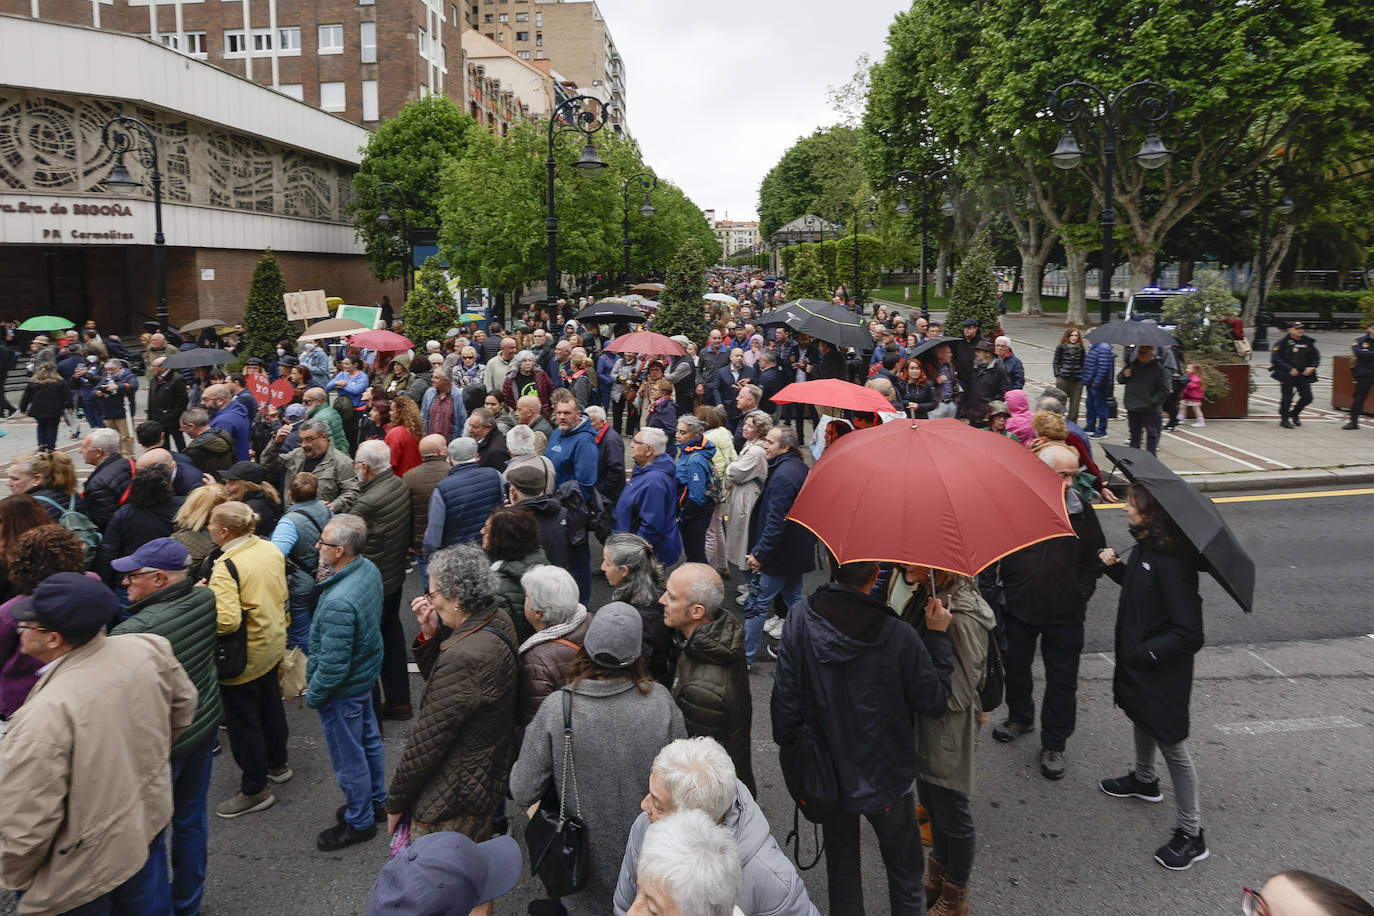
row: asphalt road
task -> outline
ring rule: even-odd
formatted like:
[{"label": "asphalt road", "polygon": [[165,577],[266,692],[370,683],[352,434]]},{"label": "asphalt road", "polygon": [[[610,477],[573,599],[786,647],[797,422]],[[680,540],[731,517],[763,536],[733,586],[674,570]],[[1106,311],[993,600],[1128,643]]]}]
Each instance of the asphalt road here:
[{"label": "asphalt road", "polygon": [[[1256,611],[1247,617],[1211,582],[1204,585],[1208,646],[1198,658],[1191,743],[1201,779],[1203,816],[1213,856],[1187,873],[1167,873],[1150,858],[1173,830],[1172,793],[1161,806],[1113,799],[1097,790],[1096,780],[1131,768],[1131,726],[1111,703],[1111,649],[1117,587],[1105,578],[1092,603],[1080,684],[1078,729],[1068,748],[1068,777],[1050,784],[1038,774],[1034,736],[1007,747],[985,739],[979,746],[979,787],[973,803],[980,841],[971,900],[975,913],[1095,915],[1118,912],[1230,913],[1237,909],[1242,885],[1256,887],[1272,872],[1299,866],[1339,879],[1374,899],[1374,839],[1365,827],[1374,791],[1374,638],[1366,581],[1374,494],[1227,503],[1221,509],[1259,564]],[[226,822],[212,817],[208,885],[204,912],[213,916],[361,914],[387,850],[382,838],[327,856],[314,849],[314,835],[328,825],[340,800],[315,713],[290,707],[292,782],[276,788],[278,804],[265,812]],[[752,672],[756,769],[762,803],[780,843],[791,827],[792,807],[782,785],[767,718],[773,666],[760,662]],[[862,840],[868,913],[887,913],[883,872],[873,836],[865,829]],[[210,802],[215,804],[234,790],[238,773],[227,753],[216,761]],[[496,906],[497,913],[521,913],[541,889],[528,878]],[[1110,545],[1129,545],[1123,511],[1105,508],[1102,519]],[[823,913],[828,910],[823,864],[806,873],[806,884]],[[393,722],[385,729],[389,766],[398,758],[408,726]],[[597,580],[594,606],[605,600],[605,583]],[[405,598],[422,590],[413,573]],[[511,818],[518,838],[523,816]]]}]

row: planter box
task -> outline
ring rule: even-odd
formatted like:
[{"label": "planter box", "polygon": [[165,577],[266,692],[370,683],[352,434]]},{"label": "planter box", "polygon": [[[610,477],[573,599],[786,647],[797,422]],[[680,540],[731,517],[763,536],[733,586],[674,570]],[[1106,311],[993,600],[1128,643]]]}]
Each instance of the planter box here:
[{"label": "planter box", "polygon": [[[1342,354],[1333,356],[1331,373],[1332,387],[1332,408],[1348,412],[1353,402],[1354,381],[1351,372],[1352,356]],[[1368,398],[1362,416],[1374,416],[1374,398]]]},{"label": "planter box", "polygon": [[1226,396],[1218,400],[1204,398],[1204,413],[1208,419],[1224,419],[1245,418],[1248,413],[1249,387],[1251,367],[1249,363],[1221,364],[1216,369],[1226,378],[1230,390]]}]

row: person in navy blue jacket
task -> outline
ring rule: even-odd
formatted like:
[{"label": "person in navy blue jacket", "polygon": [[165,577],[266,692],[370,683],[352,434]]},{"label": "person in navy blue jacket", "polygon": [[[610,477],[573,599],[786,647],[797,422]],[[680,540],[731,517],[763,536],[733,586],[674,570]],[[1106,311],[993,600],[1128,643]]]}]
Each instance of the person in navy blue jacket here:
[{"label": "person in navy blue jacket", "polygon": [[1086,432],[1093,438],[1103,438],[1107,435],[1108,405],[1115,376],[1115,355],[1110,345],[1105,343],[1097,343],[1090,348],[1083,361],[1081,378],[1085,397],[1085,416]]},{"label": "person in navy blue jacket", "polygon": [[[595,433],[590,421],[579,412],[576,401],[567,389],[557,389],[551,395],[555,428],[547,443],[544,454],[555,467],[555,489],[570,481],[576,481],[590,505],[597,499],[596,487],[600,456]],[[589,602],[591,594],[591,568],[589,544],[585,537],[572,545],[569,555],[569,569],[578,583],[581,603]]]},{"label": "person in navy blue jacket", "polygon": [[201,407],[214,411],[209,424],[210,428],[224,429],[232,435],[235,446],[236,461],[249,461],[251,423],[244,405],[235,399],[229,386],[222,384],[208,386],[201,397]]},{"label": "person in navy blue jacket", "polygon": [[732,422],[740,415],[735,402],[741,389],[755,378],[755,370],[744,365],[744,351],[740,349],[729,349],[729,363],[716,371],[714,389],[710,392],[712,403],[725,408],[728,420]]},{"label": "person in navy blue jacket", "polygon": [[656,558],[666,566],[675,563],[683,551],[677,520],[677,502],[678,488],[673,460],[666,455],[667,437],[659,428],[643,427],[633,436],[631,456],[636,465],[630,479],[617,504],[614,515],[614,527],[617,532],[628,532],[641,538],[653,546]]},{"label": "person in navy blue jacket", "polygon": [[809,531],[786,517],[806,479],[808,469],[797,448],[799,441],[794,429],[779,424],[769,431],[764,446],[769,462],[768,476],[750,519],[749,542],[752,546],[745,559],[750,571],[749,594],[744,611],[746,631],[746,659],[751,664],[760,645],[767,616],[775,598],[781,593],[788,608],[802,598],[802,577],[814,568],[814,540]]}]

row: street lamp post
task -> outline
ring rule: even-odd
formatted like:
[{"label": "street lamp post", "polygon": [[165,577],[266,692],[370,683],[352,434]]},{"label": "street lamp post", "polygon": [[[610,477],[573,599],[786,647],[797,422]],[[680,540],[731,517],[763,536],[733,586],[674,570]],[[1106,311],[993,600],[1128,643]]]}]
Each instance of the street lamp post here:
[{"label": "street lamp post", "polygon": [[1272,211],[1284,216],[1294,211],[1294,204],[1286,193],[1281,193],[1278,202],[1272,202],[1271,189],[1271,174],[1265,172],[1260,193],[1260,203],[1257,207],[1252,195],[1240,211],[1241,217],[1250,218],[1258,217],[1258,254],[1256,260],[1259,284],[1254,336],[1252,342],[1252,351],[1263,352],[1270,349],[1266,308],[1268,254],[1267,249],[1267,231]]},{"label": "street lamp post", "polygon": [[557,220],[555,194],[556,161],[555,156],[556,142],[559,136],[573,132],[586,140],[578,161],[573,163],[573,167],[589,171],[600,170],[608,165],[598,157],[593,141],[593,135],[605,126],[606,116],[604,105],[599,99],[584,94],[568,98],[557,106],[550,116],[548,130],[547,185],[547,277],[546,302],[551,315],[556,311],[559,287],[559,273],[557,263]]},{"label": "street lamp post", "polygon": [[[149,173],[148,179],[153,191],[155,221],[154,250],[157,297],[157,319],[160,331],[167,335],[169,320],[166,289],[165,241],[162,217],[162,176],[158,166],[158,151],[156,137],[149,125],[135,117],[121,114],[114,117],[103,125],[101,135],[103,145],[114,154],[115,160],[110,173],[100,184],[120,194],[131,194],[142,186],[142,182],[135,180],[125,167],[125,154],[133,153]],[[141,134],[147,143],[147,151],[138,145],[136,134]]]},{"label": "street lamp post", "polygon": [[844,220],[847,213],[853,230],[853,253],[852,294],[855,299],[856,314],[862,314],[863,298],[861,286],[859,258],[859,214],[866,211],[869,215],[865,228],[871,230],[875,228],[872,217],[876,210],[876,201],[870,199],[861,206],[848,202],[841,202],[837,208],[838,219],[835,229],[836,237],[844,231]]},{"label": "street lamp post", "polygon": [[1061,84],[1049,94],[1049,107],[1053,115],[1067,126],[1051,158],[1058,168],[1067,169],[1075,168],[1084,155],[1070,125],[1097,113],[1099,101],[1105,162],[1103,185],[1104,208],[1099,219],[1103,235],[1101,273],[1099,285],[1100,323],[1105,324],[1111,320],[1111,283],[1113,271],[1113,235],[1115,222],[1113,206],[1113,178],[1115,166],[1117,134],[1124,113],[1123,106],[1138,96],[1135,107],[1140,118],[1148,127],[1147,136],[1133,157],[1141,167],[1151,171],[1165,165],[1172,151],[1163,144],[1153,126],[1170,114],[1175,92],[1152,80],[1144,79],[1128,85],[1112,96],[1089,82],[1077,80]]},{"label": "street lamp post", "polygon": [[[400,213],[399,224],[405,255],[402,274],[403,288],[403,300],[408,300],[412,286],[413,260],[413,251],[408,233],[407,216],[409,204],[405,194],[395,183],[384,181],[377,181],[378,199],[385,198],[400,202]],[[392,221],[387,208],[384,204],[375,221],[378,226],[385,231]]]},{"label": "street lamp post", "polygon": [[622,187],[623,207],[623,254],[624,282],[628,283],[630,279],[630,264],[631,244],[629,232],[629,198],[631,186],[637,183],[644,193],[644,200],[638,211],[645,218],[653,216],[656,211],[649,199],[650,193],[657,188],[657,177],[648,171],[640,171],[626,179]]},{"label": "street lamp post", "polygon": [[[910,212],[904,189],[909,184],[920,183],[922,196],[920,204],[921,208],[920,244],[921,250],[920,273],[921,315],[929,321],[927,282],[927,252],[929,207],[929,193],[936,180],[946,185],[955,177],[949,169],[941,167],[926,174],[922,174],[907,170],[900,170],[891,177],[889,183],[903,193],[894,212],[903,215]],[[957,209],[947,191],[940,208],[941,215],[948,218],[955,215]]]}]

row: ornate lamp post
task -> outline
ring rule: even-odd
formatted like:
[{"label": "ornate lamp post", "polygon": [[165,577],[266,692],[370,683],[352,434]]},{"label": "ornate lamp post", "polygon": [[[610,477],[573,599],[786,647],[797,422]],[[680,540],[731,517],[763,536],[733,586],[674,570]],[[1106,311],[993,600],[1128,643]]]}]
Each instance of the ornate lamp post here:
[{"label": "ornate lamp post", "polygon": [[1148,126],[1147,136],[1133,157],[1142,168],[1153,170],[1164,166],[1172,152],[1163,144],[1153,126],[1170,114],[1175,92],[1154,81],[1145,79],[1130,84],[1113,95],[1086,81],[1074,80],[1059,86],[1049,94],[1049,107],[1053,115],[1067,126],[1051,158],[1058,168],[1073,169],[1084,156],[1070,125],[1098,115],[1105,158],[1103,177],[1104,208],[1099,219],[1103,234],[1101,273],[1099,286],[1100,322],[1107,324],[1111,317],[1111,284],[1113,269],[1113,233],[1115,222],[1113,206],[1113,183],[1118,135],[1123,117],[1129,113],[1132,100],[1138,117]]},{"label": "ornate lamp post", "polygon": [[862,212],[867,212],[869,217],[864,228],[870,230],[876,228],[872,218],[876,210],[877,204],[875,200],[870,199],[862,205],[857,205],[850,202],[841,202],[837,208],[838,219],[835,228],[835,237],[844,232],[846,214],[852,227],[853,253],[852,294],[855,298],[856,314],[862,314],[863,296],[861,285],[859,258],[859,217]]},{"label": "ornate lamp post", "polygon": [[927,282],[927,260],[928,222],[930,210],[929,201],[930,190],[937,180],[946,187],[945,197],[939,209],[943,217],[953,217],[957,211],[946,186],[955,178],[949,169],[941,167],[926,174],[901,169],[890,178],[889,184],[898,189],[901,194],[895,212],[904,215],[910,212],[905,190],[907,186],[919,183],[921,190],[921,210],[920,243],[921,251],[920,274],[921,316],[929,320]]},{"label": "ornate lamp post", "polygon": [[1260,193],[1260,205],[1256,206],[1253,193],[1239,212],[1243,218],[1253,218],[1258,216],[1258,252],[1256,261],[1258,273],[1259,289],[1252,349],[1258,352],[1270,350],[1268,336],[1268,319],[1266,311],[1267,276],[1268,271],[1267,232],[1272,212],[1287,216],[1296,208],[1286,192],[1281,192],[1279,200],[1273,203],[1271,192],[1271,173],[1265,172]]},{"label": "ornate lamp post", "polygon": [[[412,287],[413,261],[413,250],[408,232],[406,215],[409,208],[409,204],[405,194],[395,183],[379,180],[376,184],[379,200],[390,200],[400,203],[399,218],[399,226],[405,254],[402,273],[403,289],[403,300],[407,300]],[[385,203],[375,221],[378,227],[385,230],[390,226],[392,219]]]},{"label": "ornate lamp post", "polygon": [[625,283],[630,281],[630,265],[631,243],[629,233],[629,199],[631,186],[637,183],[644,193],[643,203],[639,208],[640,215],[646,218],[653,216],[656,211],[650,201],[649,195],[658,185],[657,177],[648,171],[640,171],[626,179],[622,187],[623,207],[623,276]]},{"label": "ornate lamp post", "polygon": [[[149,125],[136,117],[120,114],[103,124],[101,135],[103,145],[114,154],[115,160],[110,173],[100,184],[120,194],[130,195],[144,184],[133,178],[125,164],[125,154],[133,154],[148,172],[148,180],[152,187],[155,219],[154,249],[157,298],[156,316],[160,331],[165,335],[168,331],[168,311],[166,287],[165,241],[162,218],[162,176],[158,166],[158,151],[156,137]],[[146,141],[148,150],[138,145],[138,134]]]},{"label": "ornate lamp post", "polygon": [[559,287],[559,273],[557,265],[557,221],[555,195],[555,181],[556,167],[555,152],[557,139],[564,134],[576,134],[586,140],[579,158],[572,166],[590,172],[604,168],[607,164],[599,158],[592,137],[606,124],[606,111],[600,99],[585,95],[579,95],[567,99],[558,105],[550,116],[548,130],[547,183],[547,279],[546,301],[551,314],[556,310]]}]

